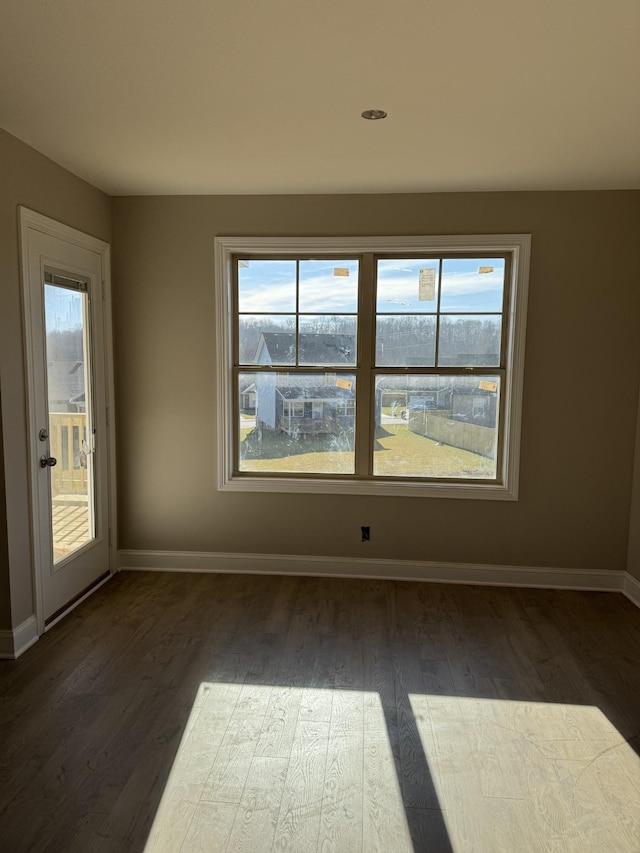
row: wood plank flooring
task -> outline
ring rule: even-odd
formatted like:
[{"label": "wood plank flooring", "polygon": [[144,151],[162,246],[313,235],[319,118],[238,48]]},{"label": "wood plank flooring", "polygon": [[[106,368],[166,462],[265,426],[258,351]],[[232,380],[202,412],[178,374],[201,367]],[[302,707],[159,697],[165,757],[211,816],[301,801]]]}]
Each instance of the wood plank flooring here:
[{"label": "wood plank flooring", "polygon": [[90,539],[88,504],[86,497],[83,502],[82,496],[68,496],[71,500],[63,500],[59,497],[53,499],[52,512],[52,521],[54,556],[55,561],[60,559],[83,545]]},{"label": "wood plank flooring", "polygon": [[0,661],[0,848],[11,853],[175,853],[291,851],[295,853],[475,853],[562,853],[640,853],[640,612],[621,595],[355,580],[191,574],[121,573],[57,625],[16,662]]}]

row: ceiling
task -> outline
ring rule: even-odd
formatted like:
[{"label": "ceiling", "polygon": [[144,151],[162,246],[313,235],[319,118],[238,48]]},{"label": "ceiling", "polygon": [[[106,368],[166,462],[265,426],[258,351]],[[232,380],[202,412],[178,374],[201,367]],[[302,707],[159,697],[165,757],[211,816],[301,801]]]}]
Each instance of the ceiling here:
[{"label": "ceiling", "polygon": [[[347,193],[640,188],[640,0],[285,0],[3,0],[0,33],[0,126],[109,194]],[[359,116],[367,107],[387,110],[387,119],[370,123]]]}]

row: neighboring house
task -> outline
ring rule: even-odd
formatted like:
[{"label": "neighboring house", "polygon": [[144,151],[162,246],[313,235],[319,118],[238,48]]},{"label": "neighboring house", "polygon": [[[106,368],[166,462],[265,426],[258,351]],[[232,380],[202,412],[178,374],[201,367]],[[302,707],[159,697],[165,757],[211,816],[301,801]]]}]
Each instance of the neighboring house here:
[{"label": "neighboring house", "polygon": [[[293,436],[316,434],[339,434],[343,429],[353,429],[355,414],[355,395],[353,386],[347,378],[330,373],[325,374],[277,373],[257,374],[256,422],[258,427],[281,431]],[[348,335],[313,333],[298,335],[298,365],[353,365],[355,361],[355,337]],[[263,333],[258,344],[255,362],[261,364],[294,364],[296,335],[292,333]]]},{"label": "neighboring house", "polygon": [[49,409],[53,413],[86,412],[84,365],[82,361],[74,360],[55,360],[48,362],[47,371]]},{"label": "neighboring house", "polygon": [[[355,365],[355,350],[356,344],[354,335],[323,333],[303,333],[298,334],[298,364],[315,366],[332,365]],[[260,364],[287,365],[296,365],[296,334],[292,332],[266,332],[261,335],[256,352],[255,363]]]},{"label": "neighboring house", "polygon": [[475,385],[464,390],[456,389],[452,396],[452,420],[462,421],[494,429],[497,422],[497,408],[498,398],[495,392],[484,390]]},{"label": "neighboring house", "polygon": [[497,395],[494,391],[481,388],[477,380],[463,384],[459,382],[454,385],[433,391],[429,390],[408,393],[408,405],[409,415],[422,412],[437,411],[445,413],[453,420],[471,423],[494,428],[497,421]]},{"label": "neighboring house", "polygon": [[327,384],[306,387],[290,385],[275,387],[275,406],[276,428],[292,436],[315,434],[338,434],[344,430],[351,430],[354,424],[355,410],[355,402],[353,390],[339,387],[334,384]]},{"label": "neighboring house", "polygon": [[254,411],[256,406],[257,393],[256,392],[256,383],[253,381],[241,387],[239,393],[239,405],[241,411]]}]

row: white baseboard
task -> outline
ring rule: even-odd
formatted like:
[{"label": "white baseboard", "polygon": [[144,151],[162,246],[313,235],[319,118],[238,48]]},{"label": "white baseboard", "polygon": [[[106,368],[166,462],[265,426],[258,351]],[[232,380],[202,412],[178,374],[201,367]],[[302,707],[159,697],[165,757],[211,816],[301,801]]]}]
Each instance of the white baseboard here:
[{"label": "white baseboard", "polygon": [[0,659],[16,659],[36,642],[39,638],[37,626],[37,622],[35,616],[31,616],[15,629],[0,631]]},{"label": "white baseboard", "polygon": [[638,607],[640,608],[640,581],[635,578],[629,572],[625,572],[623,591],[624,595]]},{"label": "white baseboard", "polygon": [[625,572],[621,571],[541,568],[516,566],[498,566],[458,563],[443,563],[422,561],[281,555],[163,551],[122,550],[119,562],[122,570],[132,570],[284,575],[305,575],[312,576],[395,580],[506,586],[622,592],[625,587]]},{"label": "white baseboard", "polygon": [[13,634],[12,630],[0,630],[0,659],[14,659],[15,656],[13,651],[14,647]]}]

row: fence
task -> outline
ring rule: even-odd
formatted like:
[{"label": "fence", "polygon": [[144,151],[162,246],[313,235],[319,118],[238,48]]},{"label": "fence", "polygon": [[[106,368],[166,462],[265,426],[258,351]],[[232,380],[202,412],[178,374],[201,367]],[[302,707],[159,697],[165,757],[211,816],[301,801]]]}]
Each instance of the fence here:
[{"label": "fence", "polygon": [[428,411],[409,412],[408,426],[411,431],[439,442],[473,452],[489,458],[495,458],[495,449],[496,431],[491,428],[465,422],[450,420],[451,411],[442,410]]}]

